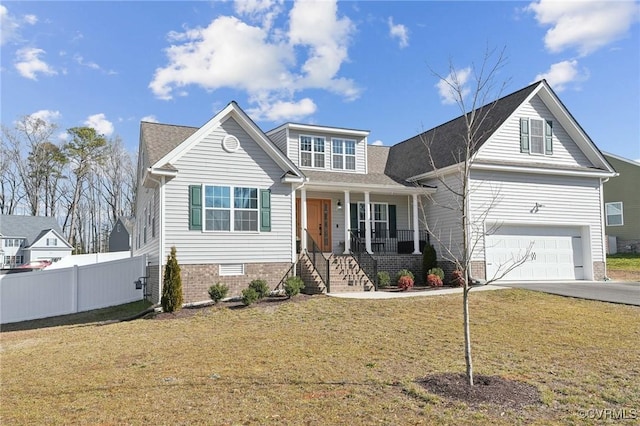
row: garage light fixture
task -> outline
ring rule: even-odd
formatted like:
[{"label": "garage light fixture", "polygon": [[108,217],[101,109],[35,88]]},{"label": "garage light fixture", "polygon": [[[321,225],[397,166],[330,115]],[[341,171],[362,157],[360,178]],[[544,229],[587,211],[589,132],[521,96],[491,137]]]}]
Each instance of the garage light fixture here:
[{"label": "garage light fixture", "polygon": [[530,211],[532,213],[536,213],[538,212],[540,208],[545,207],[545,206],[537,202],[536,202],[534,206]]}]

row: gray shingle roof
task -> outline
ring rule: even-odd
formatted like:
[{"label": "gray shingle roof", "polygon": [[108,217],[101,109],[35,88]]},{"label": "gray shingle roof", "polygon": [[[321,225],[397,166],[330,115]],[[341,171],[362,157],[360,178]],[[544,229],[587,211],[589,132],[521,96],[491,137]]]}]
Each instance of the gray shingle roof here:
[{"label": "gray shingle roof", "polygon": [[57,221],[54,217],[33,216],[7,215],[0,215],[0,233],[3,237],[24,238],[25,240],[24,247],[28,247],[39,239],[43,234],[52,229],[58,233],[62,237],[62,231]]},{"label": "gray shingle roof", "polygon": [[145,168],[155,163],[198,130],[196,127],[181,126],[157,123],[145,122],[141,122],[141,141],[147,153],[148,158]]},{"label": "gray shingle roof", "polygon": [[[465,115],[461,116],[395,145],[391,147],[385,173],[404,179],[433,171],[430,162],[426,143],[430,144],[432,157],[437,168],[442,168],[459,163],[459,154],[465,146],[465,136],[467,129],[465,122]],[[477,143],[475,147],[476,152],[511,114],[516,110],[541,82],[537,82],[475,110],[480,117],[489,107],[491,109],[477,131]]]}]

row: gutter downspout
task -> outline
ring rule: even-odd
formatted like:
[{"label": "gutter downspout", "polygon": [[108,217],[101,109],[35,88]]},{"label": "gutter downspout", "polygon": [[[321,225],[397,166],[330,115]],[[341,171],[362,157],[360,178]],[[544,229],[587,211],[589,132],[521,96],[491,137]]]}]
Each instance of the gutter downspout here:
[{"label": "gutter downspout", "polygon": [[600,178],[599,196],[600,200],[601,208],[601,219],[600,217],[601,229],[602,252],[601,254],[604,261],[604,281],[609,281],[607,267],[607,263],[606,250],[605,248],[608,243],[609,242],[605,240],[606,236],[605,229],[606,224],[605,217],[605,205],[603,195],[603,186],[610,178]]}]

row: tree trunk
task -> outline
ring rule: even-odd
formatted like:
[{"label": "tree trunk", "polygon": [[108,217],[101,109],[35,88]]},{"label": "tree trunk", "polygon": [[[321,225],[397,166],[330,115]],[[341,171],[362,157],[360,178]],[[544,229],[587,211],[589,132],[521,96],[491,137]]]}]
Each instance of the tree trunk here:
[{"label": "tree trunk", "polygon": [[463,311],[464,333],[465,354],[466,370],[466,374],[469,386],[474,386],[473,372],[473,365],[471,351],[470,325],[469,316],[468,296],[469,290],[467,275],[465,270],[464,278],[465,276],[465,280],[463,292]]}]

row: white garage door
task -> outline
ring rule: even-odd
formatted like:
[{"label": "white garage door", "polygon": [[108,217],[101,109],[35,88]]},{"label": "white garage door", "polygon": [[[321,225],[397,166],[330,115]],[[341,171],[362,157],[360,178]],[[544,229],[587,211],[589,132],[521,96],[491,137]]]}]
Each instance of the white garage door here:
[{"label": "white garage door", "polygon": [[572,280],[584,278],[583,265],[582,244],[579,228],[557,227],[503,226],[495,234],[485,237],[487,275],[488,279],[499,276],[512,265],[526,256],[526,262],[507,273],[501,280],[525,281],[530,280]]}]

